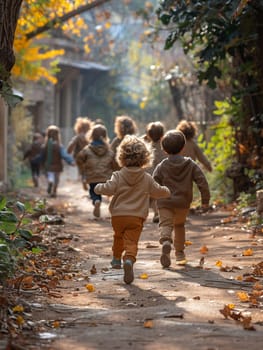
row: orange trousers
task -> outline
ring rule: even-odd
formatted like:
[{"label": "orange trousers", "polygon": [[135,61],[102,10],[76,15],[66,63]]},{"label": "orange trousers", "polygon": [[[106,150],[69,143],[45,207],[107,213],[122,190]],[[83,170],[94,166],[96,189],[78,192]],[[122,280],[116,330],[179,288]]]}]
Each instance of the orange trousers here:
[{"label": "orange trousers", "polygon": [[112,226],[114,231],[113,244],[112,249],[114,258],[121,259],[123,253],[124,253],[123,260],[130,259],[135,263],[138,249],[138,243],[143,227],[144,219],[140,217],[130,216],[114,216],[111,218]]}]

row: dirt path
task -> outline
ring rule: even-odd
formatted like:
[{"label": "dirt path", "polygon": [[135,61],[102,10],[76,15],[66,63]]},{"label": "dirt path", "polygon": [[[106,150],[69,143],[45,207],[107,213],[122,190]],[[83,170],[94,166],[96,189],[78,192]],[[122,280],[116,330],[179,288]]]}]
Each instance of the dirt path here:
[{"label": "dirt path", "polygon": [[[55,207],[66,208],[65,226],[61,227],[60,234],[70,238],[70,244],[67,253],[73,264],[72,279],[63,281],[58,290],[61,298],[53,298],[40,295],[31,302],[34,319],[44,326],[38,330],[40,338],[29,339],[26,349],[73,350],[118,349],[154,350],[165,349],[213,350],[220,349],[261,349],[263,336],[263,311],[262,302],[252,309],[250,302],[241,302],[236,293],[241,291],[250,293],[254,283],[244,282],[244,275],[251,273],[252,265],[262,261],[263,236],[251,237],[248,231],[242,230],[240,225],[222,223],[222,219],[230,214],[225,212],[216,212],[200,215],[191,215],[187,223],[187,238],[192,244],[186,248],[188,263],[185,267],[176,266],[173,258],[171,268],[163,269],[159,264],[160,250],[158,239],[158,225],[151,222],[152,212],[148,218],[140,241],[138,258],[135,268],[135,279],[132,285],[124,285],[122,270],[114,270],[110,269],[112,233],[108,210],[108,200],[104,197],[101,219],[94,220],[91,206],[75,176],[65,174],[59,192],[58,198],[47,200]],[[254,331],[245,330],[240,322],[235,322],[233,318],[225,319],[220,310],[227,304],[234,304],[236,313],[241,312],[243,316],[251,316]],[[243,252],[249,248],[253,248],[253,256],[243,256]],[[207,254],[201,254],[199,249],[205,245],[208,249]],[[227,272],[215,265],[217,261],[221,261]],[[95,289],[89,293],[86,284]],[[45,195],[44,188],[38,195]],[[47,332],[46,324],[52,325]],[[96,269],[96,273],[91,273],[92,267]],[[258,282],[263,283],[262,276]],[[243,276],[241,281],[237,276]]]}]

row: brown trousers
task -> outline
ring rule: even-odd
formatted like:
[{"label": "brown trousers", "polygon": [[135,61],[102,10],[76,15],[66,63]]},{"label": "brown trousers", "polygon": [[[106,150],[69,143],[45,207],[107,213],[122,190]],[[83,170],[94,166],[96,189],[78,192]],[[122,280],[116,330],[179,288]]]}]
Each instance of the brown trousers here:
[{"label": "brown trousers", "polygon": [[113,256],[117,259],[121,259],[123,252],[124,252],[123,260],[130,259],[135,263],[138,249],[138,243],[143,227],[144,219],[139,217],[131,216],[113,216],[111,220],[114,232],[113,247],[112,245]]},{"label": "brown trousers", "polygon": [[[185,239],[185,225],[186,219],[189,209],[177,208],[167,209],[169,208],[159,208],[159,222],[160,238],[159,242],[162,244],[164,241],[168,241],[173,242],[176,252],[184,251]],[[173,240],[172,233],[174,229],[174,238]]]}]

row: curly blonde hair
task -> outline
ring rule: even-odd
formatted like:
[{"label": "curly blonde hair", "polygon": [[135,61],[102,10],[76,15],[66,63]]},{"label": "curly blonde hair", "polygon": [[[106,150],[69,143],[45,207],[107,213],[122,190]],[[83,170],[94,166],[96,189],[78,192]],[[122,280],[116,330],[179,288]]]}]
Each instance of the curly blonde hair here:
[{"label": "curly blonde hair", "polygon": [[140,138],[133,135],[126,135],[123,139],[118,148],[117,155],[116,159],[121,167],[146,167],[151,165],[152,159],[152,155],[148,145]]},{"label": "curly blonde hair", "polygon": [[183,120],[181,121],[180,121],[176,128],[176,130],[183,132],[183,133],[188,140],[193,138],[196,136],[198,129],[196,123],[191,121]]},{"label": "curly blonde hair", "polygon": [[77,117],[76,120],[74,127],[74,130],[76,134],[82,133],[86,133],[87,132],[91,129],[92,125],[92,121],[89,118],[85,117]]},{"label": "curly blonde hair", "polygon": [[118,116],[115,118],[114,131],[115,133],[118,138],[121,139],[126,135],[132,135],[136,133],[137,131],[137,126],[135,122],[131,117],[127,116]]}]

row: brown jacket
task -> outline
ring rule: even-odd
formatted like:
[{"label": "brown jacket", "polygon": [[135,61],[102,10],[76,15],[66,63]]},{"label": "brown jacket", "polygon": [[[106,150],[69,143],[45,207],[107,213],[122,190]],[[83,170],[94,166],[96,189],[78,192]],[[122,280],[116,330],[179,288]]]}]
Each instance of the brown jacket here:
[{"label": "brown jacket", "polygon": [[161,185],[167,186],[171,192],[171,197],[169,198],[156,200],[158,208],[189,208],[193,199],[193,183],[196,183],[201,195],[201,199],[202,205],[209,205],[210,193],[208,183],[204,174],[200,168],[191,158],[178,155],[169,155],[168,158],[164,159],[156,168],[153,174],[153,178]]},{"label": "brown jacket", "polygon": [[85,176],[87,183],[93,183],[104,182],[109,179],[113,171],[117,169],[117,165],[115,161],[115,156],[113,152],[109,148],[108,144],[100,143],[91,143],[86,146],[77,154],[76,158],[76,162],[80,170],[82,175]]},{"label": "brown jacket", "polygon": [[110,196],[113,196],[109,208],[112,216],[132,216],[141,217],[145,219],[148,215],[150,197],[155,199],[159,198],[170,197],[170,192],[168,188],[164,186],[160,186],[157,182],[154,181],[150,174],[146,173],[144,169],[137,167],[123,167],[122,169],[113,173],[111,179],[105,183],[96,185],[95,190],[96,194],[102,194]]}]

